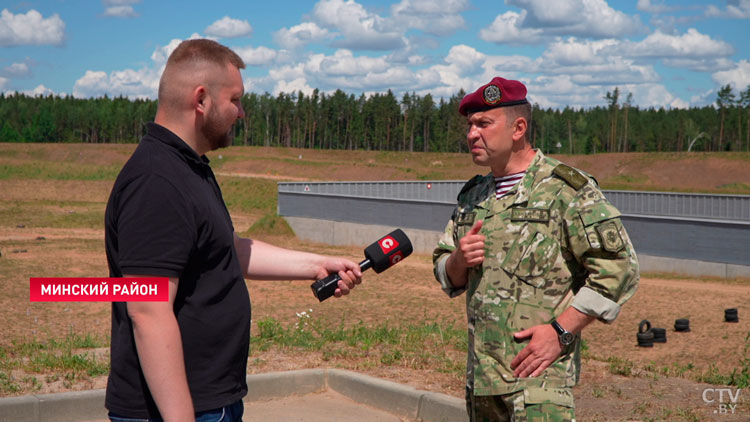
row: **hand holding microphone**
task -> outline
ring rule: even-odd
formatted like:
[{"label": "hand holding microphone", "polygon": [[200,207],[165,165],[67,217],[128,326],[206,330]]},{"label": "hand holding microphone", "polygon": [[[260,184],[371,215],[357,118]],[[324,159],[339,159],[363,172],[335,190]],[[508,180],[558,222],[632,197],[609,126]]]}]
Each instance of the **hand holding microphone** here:
[{"label": "hand holding microphone", "polygon": [[[405,258],[411,254],[413,250],[410,240],[402,230],[396,229],[372,244],[365,249],[364,253],[366,259],[359,263],[362,272],[372,267],[377,274],[381,272]],[[341,278],[338,274],[332,274],[327,277],[318,280],[311,285],[314,295],[321,302],[334,294],[335,291]]]}]

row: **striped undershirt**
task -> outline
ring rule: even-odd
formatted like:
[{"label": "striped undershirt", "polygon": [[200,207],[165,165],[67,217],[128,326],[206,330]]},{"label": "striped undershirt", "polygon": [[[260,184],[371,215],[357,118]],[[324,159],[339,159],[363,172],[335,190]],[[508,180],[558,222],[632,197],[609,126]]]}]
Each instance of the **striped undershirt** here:
[{"label": "striped undershirt", "polygon": [[504,195],[510,191],[525,175],[526,171],[516,173],[501,177],[495,177],[496,195],[496,199],[500,199]]}]

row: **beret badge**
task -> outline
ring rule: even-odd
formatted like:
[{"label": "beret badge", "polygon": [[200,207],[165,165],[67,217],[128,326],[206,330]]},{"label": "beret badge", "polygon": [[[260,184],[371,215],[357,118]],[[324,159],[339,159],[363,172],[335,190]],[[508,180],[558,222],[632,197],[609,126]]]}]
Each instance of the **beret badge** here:
[{"label": "beret badge", "polygon": [[499,103],[502,99],[502,92],[499,87],[493,84],[491,84],[484,88],[482,95],[483,101],[488,105],[494,105]]}]

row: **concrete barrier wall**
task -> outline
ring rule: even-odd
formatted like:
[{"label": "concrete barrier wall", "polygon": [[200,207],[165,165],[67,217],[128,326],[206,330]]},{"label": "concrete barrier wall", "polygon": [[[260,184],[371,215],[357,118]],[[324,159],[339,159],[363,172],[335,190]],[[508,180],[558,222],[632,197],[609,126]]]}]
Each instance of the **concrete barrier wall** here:
[{"label": "concrete barrier wall", "polygon": [[[365,247],[384,234],[399,226],[374,224],[366,224],[299,217],[286,216],[285,218],[300,239],[334,245]],[[726,278],[750,277],[750,266],[744,265],[654,255],[649,252],[649,248],[644,247],[644,252],[637,252],[640,265],[642,272],[662,272],[695,276],[706,276]],[[443,231],[402,228],[412,242],[416,253],[431,253]]]}]

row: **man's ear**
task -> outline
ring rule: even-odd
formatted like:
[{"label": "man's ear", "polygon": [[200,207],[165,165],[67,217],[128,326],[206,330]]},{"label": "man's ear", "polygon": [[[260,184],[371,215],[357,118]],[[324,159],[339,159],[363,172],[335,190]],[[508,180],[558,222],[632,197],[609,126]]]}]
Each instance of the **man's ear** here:
[{"label": "man's ear", "polygon": [[207,90],[205,86],[199,85],[194,89],[192,94],[193,106],[196,111],[201,114],[205,114],[207,111],[208,102],[210,101],[209,96]]},{"label": "man's ear", "polygon": [[513,124],[513,128],[512,137],[513,141],[517,141],[525,139],[525,135],[528,128],[528,124],[527,120],[523,117],[517,117]]}]

